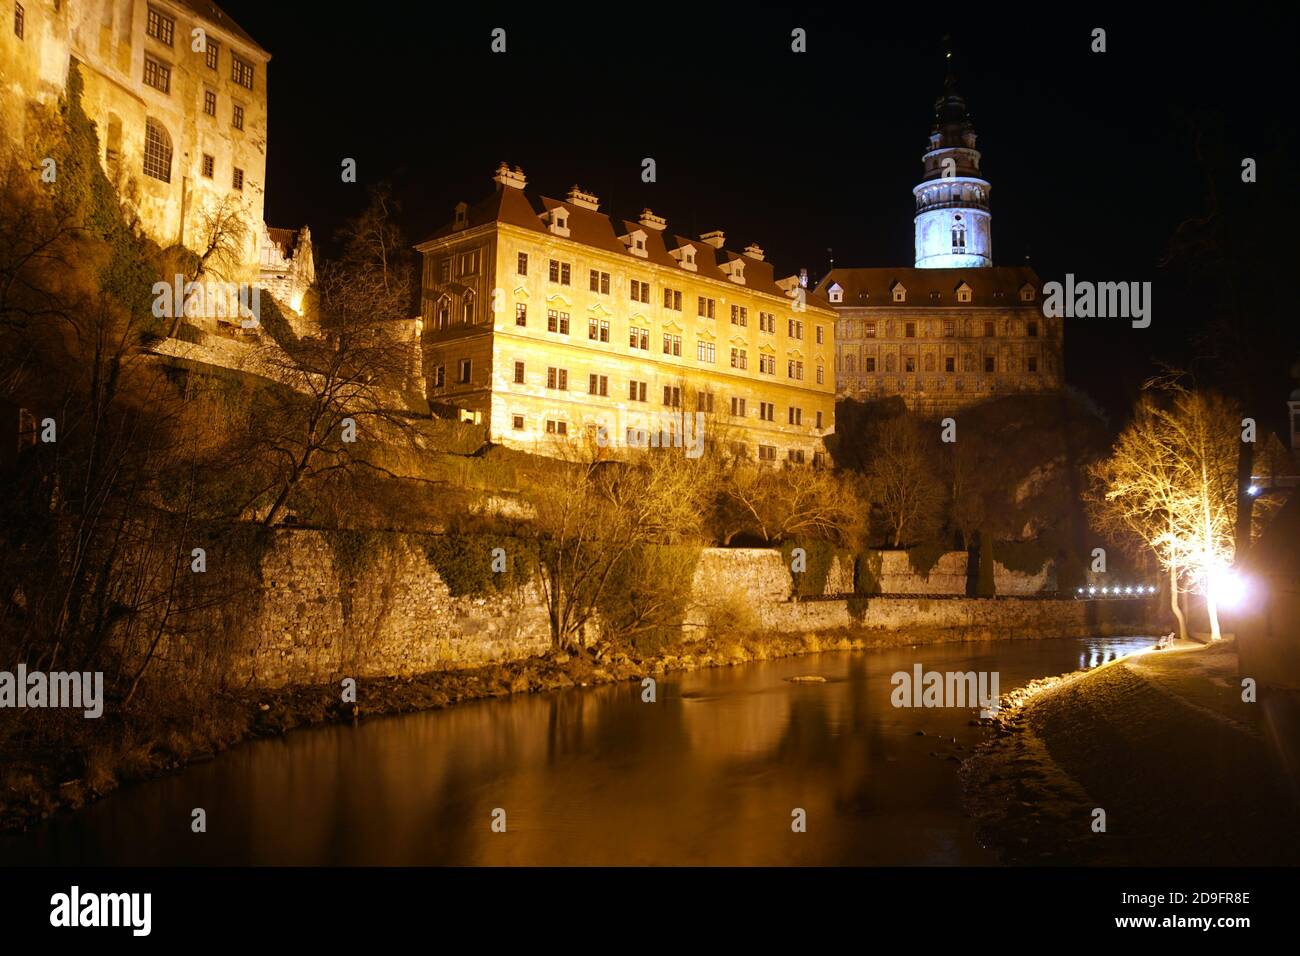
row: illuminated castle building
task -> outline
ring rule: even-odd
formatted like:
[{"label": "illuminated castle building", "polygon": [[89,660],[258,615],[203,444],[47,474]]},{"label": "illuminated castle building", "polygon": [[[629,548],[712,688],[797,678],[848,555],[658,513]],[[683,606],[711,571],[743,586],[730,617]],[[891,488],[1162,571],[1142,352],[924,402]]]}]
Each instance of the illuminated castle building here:
[{"label": "illuminated castle building", "polygon": [[490,441],[545,453],[549,443],[594,434],[616,449],[639,444],[677,418],[703,417],[703,446],[761,461],[814,463],[823,457],[823,437],[834,429],[834,312],[794,276],[778,279],[760,247],[751,243],[742,253],[726,250],[721,230],[694,238],[674,234],[665,219],[645,209],[637,221],[601,213],[598,198],[574,186],[564,201],[526,193],[523,172],[503,165],[497,170],[495,193],[475,205],[458,204],[453,220],[416,248],[423,253],[422,306],[426,382],[430,404],[445,414],[488,424]]},{"label": "illuminated castle building", "polygon": [[915,260],[913,268],[833,268],[816,287],[839,315],[835,337],[837,395],[871,400],[900,394],[914,410],[937,414],[1004,394],[1058,390],[1062,381],[1062,319],[1043,316],[1041,282],[1031,267],[993,266],[989,183],[982,176],[974,126],[950,70],[943,95],[935,102],[933,126],[922,158],[923,179],[915,188]]}]

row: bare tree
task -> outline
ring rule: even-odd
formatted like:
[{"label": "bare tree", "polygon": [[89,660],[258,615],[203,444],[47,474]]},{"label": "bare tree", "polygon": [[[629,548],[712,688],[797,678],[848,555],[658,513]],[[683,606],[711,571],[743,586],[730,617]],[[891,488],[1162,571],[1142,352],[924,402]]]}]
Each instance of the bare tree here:
[{"label": "bare tree", "polygon": [[1205,595],[1213,639],[1220,637],[1217,609],[1217,587],[1232,560],[1235,518],[1237,444],[1239,440],[1239,415],[1220,397],[1183,388],[1175,378],[1167,377],[1149,382],[1130,422],[1117,440],[1110,456],[1089,467],[1092,485],[1087,497],[1089,512],[1100,531],[1150,550],[1169,575],[1171,609],[1179,623],[1180,635],[1186,637],[1186,621],[1177,599],[1181,591],[1197,591]]},{"label": "bare tree", "polygon": [[876,431],[873,453],[868,469],[868,486],[871,499],[883,516],[893,548],[923,540],[938,527],[944,501],[942,484],[937,476],[936,461],[919,422],[907,414],[882,422]]}]

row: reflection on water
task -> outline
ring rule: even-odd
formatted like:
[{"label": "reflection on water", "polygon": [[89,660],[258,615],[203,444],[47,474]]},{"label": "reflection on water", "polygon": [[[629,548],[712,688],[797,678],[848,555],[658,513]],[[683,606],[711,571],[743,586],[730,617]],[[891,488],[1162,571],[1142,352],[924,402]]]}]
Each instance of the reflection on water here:
[{"label": "reflection on water", "polygon": [[[62,816],[32,834],[0,841],[0,861],[77,864],[608,864],[985,864],[995,862],[976,842],[960,801],[956,762],[983,738],[969,710],[895,709],[890,704],[890,674],[921,662],[927,670],[998,670],[1003,693],[1040,677],[1106,661],[1152,642],[1147,638],[959,644],[820,655],[675,675],[660,680],[657,704],[642,703],[639,683],[478,702],[440,711],[295,732],[284,739],[260,741],[166,778],[125,789],[76,814]],[[207,810],[208,833],[190,833],[191,811]],[[791,833],[791,812],[798,807],[807,812],[807,833]],[[507,833],[493,833],[490,825],[494,808],[506,810]],[[787,677],[816,673],[827,683],[789,683]]]}]

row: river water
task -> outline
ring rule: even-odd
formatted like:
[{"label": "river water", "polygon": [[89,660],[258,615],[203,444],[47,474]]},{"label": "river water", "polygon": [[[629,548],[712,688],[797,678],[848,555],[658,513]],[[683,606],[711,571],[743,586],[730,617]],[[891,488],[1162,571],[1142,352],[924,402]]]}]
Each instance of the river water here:
[{"label": "river water", "polygon": [[[969,724],[974,710],[894,708],[890,676],[920,663],[926,671],[997,671],[1003,693],[1039,677],[1090,667],[1151,644],[1148,637],[951,644],[822,654],[661,677],[656,703],[643,703],[640,683],[630,683],[474,702],[437,711],[296,731],[283,738],[257,741],[167,777],[121,789],[77,813],[61,815],[25,835],[0,839],[0,863],[75,865],[271,864],[276,865],[753,865],[992,864],[962,808],[957,767],[987,733]],[[194,808],[206,810],[207,833],[190,832]],[[806,832],[792,832],[794,810],[805,811]],[[826,683],[791,683],[795,675],[821,675]],[[497,810],[504,811],[505,833],[492,830]]]}]

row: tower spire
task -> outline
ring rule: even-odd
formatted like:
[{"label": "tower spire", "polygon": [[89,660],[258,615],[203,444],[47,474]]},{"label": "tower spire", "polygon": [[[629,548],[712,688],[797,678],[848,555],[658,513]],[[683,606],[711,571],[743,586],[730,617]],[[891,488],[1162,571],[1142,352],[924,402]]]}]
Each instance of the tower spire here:
[{"label": "tower spire", "polygon": [[956,90],[956,76],[951,37],[944,36],[946,72],[943,94],[936,99],[930,136],[923,157],[923,181],[913,190],[916,201],[915,232],[916,268],[957,268],[991,266],[991,215],[989,207],[990,186],[980,170],[981,153],[976,149],[976,133],[964,98]]}]

